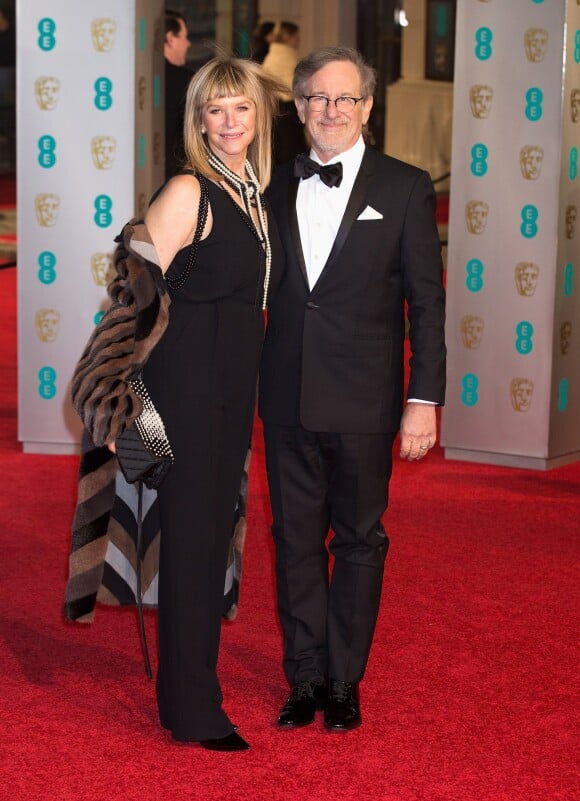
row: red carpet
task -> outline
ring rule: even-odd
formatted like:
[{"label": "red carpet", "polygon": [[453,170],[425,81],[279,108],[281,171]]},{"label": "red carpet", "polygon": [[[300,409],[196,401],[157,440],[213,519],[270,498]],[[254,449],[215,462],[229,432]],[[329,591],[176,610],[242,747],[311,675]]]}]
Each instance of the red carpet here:
[{"label": "red carpet", "polygon": [[[12,801],[230,801],[237,799],[308,801],[572,801],[580,796],[577,772],[578,666],[578,535],[580,528],[580,464],[541,473],[448,462],[436,451],[420,464],[396,463],[387,525],[392,541],[375,644],[362,690],[363,727],[346,735],[325,733],[320,724],[292,732],[277,732],[272,721],[287,692],[280,665],[280,641],[275,616],[267,501],[260,430],[255,433],[249,504],[249,534],[240,613],[236,623],[224,626],[221,669],[226,708],[253,746],[248,754],[223,755],[173,743],[157,725],[153,684],[145,680],[133,611],[99,608],[93,627],[65,625],[61,613],[77,463],[75,458],[22,455],[16,441],[14,268],[0,271],[0,290],[3,336],[0,346],[0,448],[4,490],[0,499],[2,550],[0,568],[2,648],[0,662],[2,725],[0,747],[3,797]],[[149,612],[146,623],[153,643],[156,616]]]},{"label": "red carpet", "polygon": [[14,176],[6,175],[0,175],[0,268],[14,265],[16,258],[16,218],[15,214],[16,194],[16,181]]}]

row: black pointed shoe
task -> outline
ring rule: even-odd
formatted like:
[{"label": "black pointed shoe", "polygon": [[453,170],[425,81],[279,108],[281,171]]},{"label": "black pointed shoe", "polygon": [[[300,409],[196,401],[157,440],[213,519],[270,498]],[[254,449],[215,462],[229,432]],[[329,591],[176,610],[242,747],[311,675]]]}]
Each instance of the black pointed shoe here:
[{"label": "black pointed shoe", "polygon": [[302,681],[293,686],[290,696],[281,710],[277,721],[279,726],[285,728],[294,728],[308,725],[314,721],[316,709],[323,709],[326,703],[327,693],[326,684],[312,681]]},{"label": "black pointed shoe", "polygon": [[199,744],[204,748],[209,750],[226,752],[243,751],[248,750],[251,746],[235,731],[234,731],[224,737],[199,741]]},{"label": "black pointed shoe", "polygon": [[328,700],[324,712],[324,723],[327,728],[338,731],[345,731],[353,729],[361,725],[362,721],[361,717],[358,684],[349,682],[330,680],[328,688]]}]

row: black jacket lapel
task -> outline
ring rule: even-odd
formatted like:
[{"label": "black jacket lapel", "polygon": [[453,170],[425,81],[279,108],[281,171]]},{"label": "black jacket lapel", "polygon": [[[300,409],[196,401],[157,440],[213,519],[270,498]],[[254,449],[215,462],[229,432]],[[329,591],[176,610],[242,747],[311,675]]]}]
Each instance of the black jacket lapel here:
[{"label": "black jacket lapel", "polygon": [[288,203],[289,225],[290,232],[297,260],[306,285],[309,291],[309,284],[302,245],[300,236],[296,204],[298,187],[300,178],[294,178],[289,181],[288,194]]},{"label": "black jacket lapel", "polygon": [[372,164],[376,153],[367,145],[359,171],[355,180],[351,194],[335,240],[327,261],[320,276],[319,282],[329,267],[337,257],[345,242],[352,225],[363,209],[369,184],[373,176]]}]

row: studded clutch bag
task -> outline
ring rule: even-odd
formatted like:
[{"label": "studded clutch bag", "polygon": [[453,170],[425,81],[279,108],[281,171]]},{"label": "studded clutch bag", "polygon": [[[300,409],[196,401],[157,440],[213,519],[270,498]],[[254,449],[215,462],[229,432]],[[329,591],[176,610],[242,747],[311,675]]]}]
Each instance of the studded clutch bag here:
[{"label": "studded clutch bag", "polygon": [[115,441],[116,453],[120,468],[127,482],[132,483],[141,481],[150,489],[158,489],[174,460],[173,454],[166,433],[163,421],[153,403],[141,378],[130,381],[131,388],[142,401],[143,407],[141,414],[134,421]]}]

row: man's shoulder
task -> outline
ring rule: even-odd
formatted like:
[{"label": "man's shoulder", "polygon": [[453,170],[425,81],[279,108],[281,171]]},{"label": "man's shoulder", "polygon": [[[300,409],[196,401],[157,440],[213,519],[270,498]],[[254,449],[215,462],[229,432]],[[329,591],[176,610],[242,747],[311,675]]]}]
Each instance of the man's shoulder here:
[{"label": "man's shoulder", "polygon": [[270,183],[266,191],[267,197],[271,199],[277,196],[282,192],[287,192],[288,187],[291,180],[294,180],[294,169],[293,171],[294,160],[290,161],[275,167],[274,171],[273,171]]},{"label": "man's shoulder", "polygon": [[287,182],[294,177],[294,159],[276,166],[273,171],[272,176],[272,183],[277,182],[275,183]]},{"label": "man's shoulder", "polygon": [[420,176],[425,174],[425,171],[417,166],[401,160],[370,147],[367,147],[365,153],[364,160],[372,170],[396,177],[406,178],[411,180],[415,180]]},{"label": "man's shoulder", "polygon": [[194,73],[190,68],[185,65],[181,66],[175,65],[165,59],[165,77],[166,83],[173,87],[181,88],[182,87],[187,87]]}]

